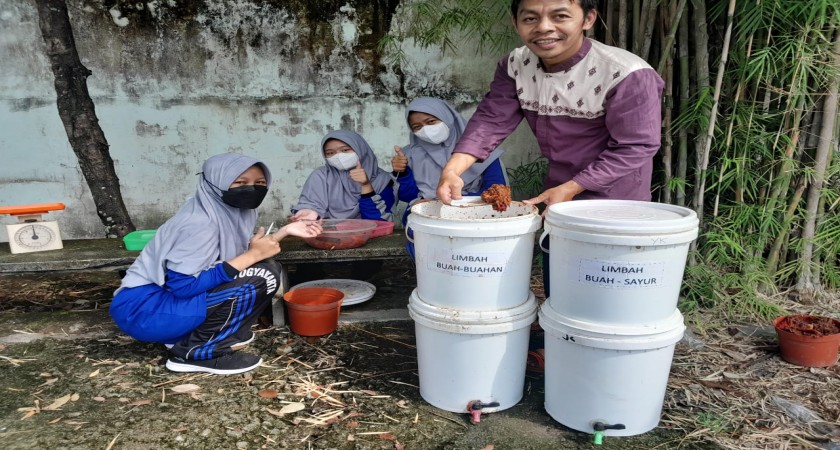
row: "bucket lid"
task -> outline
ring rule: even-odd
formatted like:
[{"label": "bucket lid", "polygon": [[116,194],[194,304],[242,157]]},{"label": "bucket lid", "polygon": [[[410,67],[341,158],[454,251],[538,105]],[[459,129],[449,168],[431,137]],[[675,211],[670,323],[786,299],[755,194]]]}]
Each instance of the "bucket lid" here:
[{"label": "bucket lid", "polygon": [[407,228],[416,232],[454,237],[484,238],[497,237],[522,236],[530,233],[534,233],[542,226],[542,219],[536,206],[513,201],[506,211],[500,212],[483,207],[455,207],[455,209],[464,209],[458,214],[441,214],[442,202],[438,201],[430,201],[413,205],[407,220]]},{"label": "bucket lid", "polygon": [[644,235],[659,233],[678,233],[698,229],[698,220],[695,212],[690,209],[674,205],[651,202],[624,200],[580,200],[553,204],[549,206],[545,221],[551,226],[566,228],[587,232]]},{"label": "bucket lid", "polygon": [[650,324],[642,324],[623,326],[577,320],[558,313],[551,305],[548,299],[541,306],[539,314],[540,325],[546,332],[565,340],[569,337],[569,341],[582,345],[599,348],[623,350],[639,350],[659,348],[674,344],[682,338],[685,328],[682,315],[679,310],[675,309],[674,313],[665,320]]},{"label": "bucket lid", "polygon": [[535,321],[538,306],[534,294],[530,291],[527,300],[520,305],[512,308],[493,310],[471,310],[437,306],[424,302],[420,298],[416,288],[410,296],[408,308],[410,316],[417,322],[434,329],[462,334],[491,334],[511,331],[529,326]]},{"label": "bucket lid", "polygon": [[[452,206],[445,205],[439,200],[418,203],[411,207],[411,213],[430,218],[455,221],[466,221],[493,222],[514,219],[522,220],[523,216],[534,216],[539,217],[538,207],[518,201],[512,201],[505,211],[495,211],[490,205],[476,202],[475,197],[467,197],[459,201],[453,201]],[[457,210],[459,214],[442,214],[448,211]]]}]

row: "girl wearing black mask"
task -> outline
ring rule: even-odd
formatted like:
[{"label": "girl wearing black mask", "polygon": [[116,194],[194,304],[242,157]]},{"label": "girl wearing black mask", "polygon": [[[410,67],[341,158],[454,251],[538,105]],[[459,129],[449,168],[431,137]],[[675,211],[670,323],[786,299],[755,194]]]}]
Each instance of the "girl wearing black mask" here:
[{"label": "girl wearing black mask", "polygon": [[280,278],[279,269],[272,258],[280,252],[280,242],[285,236],[315,237],[322,231],[318,222],[294,222],[267,236],[262,227],[254,234],[257,217],[256,208],[266,195],[272,177],[265,164],[253,158],[236,154],[222,154],[210,158],[204,163],[195,196],[187,200],[174,217],[164,223],[127,272],[111,304],[110,313],[117,324],[124,332],[138,340],[165,343],[172,353],[166,364],[167,369],[178,372],[204,372],[216,374],[233,374],[246,372],[259,366],[262,360],[259,356],[237,350],[254,339],[254,335],[250,328],[276,293]]}]

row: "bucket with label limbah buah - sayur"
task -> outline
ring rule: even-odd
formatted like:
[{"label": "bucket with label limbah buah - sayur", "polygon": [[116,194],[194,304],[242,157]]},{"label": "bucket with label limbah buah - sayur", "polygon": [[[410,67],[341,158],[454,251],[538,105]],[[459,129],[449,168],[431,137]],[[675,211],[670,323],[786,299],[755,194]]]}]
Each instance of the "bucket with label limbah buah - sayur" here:
[{"label": "bucket with label limbah buah - sayur", "polygon": [[659,421],[675,344],[682,338],[685,327],[677,305],[689,245],[698,235],[698,220],[693,210],[676,206],[647,202],[615,200],[582,200],[551,205],[546,212],[545,233],[549,235],[550,292],[539,313],[540,326],[545,330],[545,408],[552,418],[573,429],[594,434],[597,441],[605,436],[626,436],[644,433],[655,427]]}]

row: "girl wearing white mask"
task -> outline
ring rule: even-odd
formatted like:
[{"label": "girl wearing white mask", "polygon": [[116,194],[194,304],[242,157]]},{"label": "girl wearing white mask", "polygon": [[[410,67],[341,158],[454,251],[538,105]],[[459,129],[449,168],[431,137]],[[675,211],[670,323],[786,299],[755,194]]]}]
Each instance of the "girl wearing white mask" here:
[{"label": "girl wearing white mask", "polygon": [[[445,101],[435,98],[424,97],[416,99],[409,104],[406,113],[406,120],[410,130],[409,145],[402,148],[395,146],[395,155],[392,159],[392,167],[398,183],[398,199],[412,204],[421,199],[434,199],[441,171],[448,160],[465,127],[465,122],[462,116]],[[504,169],[499,158],[504,151],[497,147],[484,162],[476,164],[463,174],[464,186],[462,195],[479,195],[494,184],[507,184]],[[407,215],[402,218],[405,225],[407,219]]]},{"label": "girl wearing white mask", "polygon": [[377,158],[364,138],[355,132],[343,130],[329,132],[321,141],[322,152],[326,164],[318,168],[310,175],[304,185],[298,202],[292,209],[293,214],[289,221],[324,219],[349,219],[356,218],[391,221],[391,209],[395,201],[392,178],[388,172],[378,167]]},{"label": "girl wearing white mask", "polygon": [[[402,148],[395,146],[395,155],[392,159],[392,167],[398,183],[398,198],[411,204],[421,199],[434,199],[441,171],[448,160],[465,127],[465,122],[461,115],[445,101],[435,98],[424,97],[416,99],[409,104],[406,113],[406,120],[410,130],[409,145]],[[462,195],[479,195],[494,184],[507,184],[504,169],[499,158],[504,151],[497,147],[484,162],[476,164],[463,174],[464,186]],[[404,224],[408,217],[403,217]]]}]

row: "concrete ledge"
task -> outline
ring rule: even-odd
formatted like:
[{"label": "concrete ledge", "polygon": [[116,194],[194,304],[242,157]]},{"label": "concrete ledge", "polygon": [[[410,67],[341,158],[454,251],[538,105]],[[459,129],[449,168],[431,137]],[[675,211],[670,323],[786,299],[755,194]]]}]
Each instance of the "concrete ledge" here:
[{"label": "concrete ledge", "polygon": [[[125,250],[122,239],[87,239],[83,240],[65,240],[63,249],[33,253],[11,254],[7,244],[0,245],[0,273],[39,272],[69,270],[114,270],[126,268],[133,263],[139,252]],[[378,259],[407,258],[407,253],[405,247],[406,239],[400,229],[393,234],[371,239],[364,247],[342,250],[319,250],[309,247],[302,239],[291,237],[283,240],[281,253],[275,259],[282,263],[335,262]]]}]

